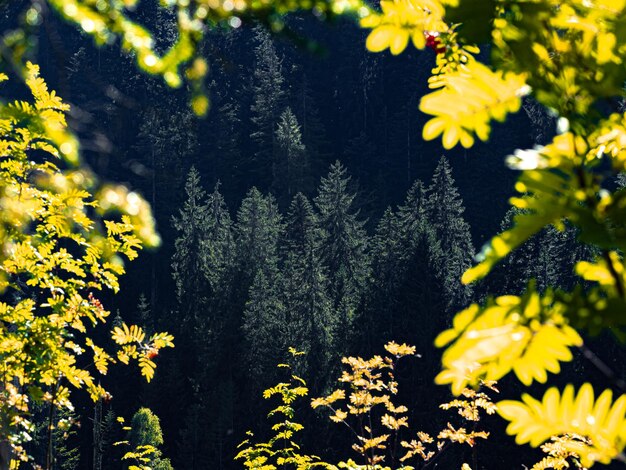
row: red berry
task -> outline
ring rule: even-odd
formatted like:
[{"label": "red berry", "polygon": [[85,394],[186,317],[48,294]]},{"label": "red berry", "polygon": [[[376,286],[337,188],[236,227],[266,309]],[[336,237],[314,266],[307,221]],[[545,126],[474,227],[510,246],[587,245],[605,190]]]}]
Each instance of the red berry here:
[{"label": "red berry", "polygon": [[441,42],[439,38],[439,33],[435,32],[425,32],[426,42],[426,46],[430,48],[438,54],[444,53],[446,51],[446,47]]}]

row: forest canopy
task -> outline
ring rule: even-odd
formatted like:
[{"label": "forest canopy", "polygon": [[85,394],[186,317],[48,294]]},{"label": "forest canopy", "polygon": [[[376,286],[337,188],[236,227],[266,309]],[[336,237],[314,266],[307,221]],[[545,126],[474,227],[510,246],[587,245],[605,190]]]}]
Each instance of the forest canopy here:
[{"label": "forest canopy", "polygon": [[[305,453],[292,439],[292,401],[308,394],[303,378],[324,397],[312,403],[332,410],[331,420],[351,426],[348,414],[374,416],[386,429],[402,432],[405,409],[391,402],[397,391],[394,359],[350,357],[354,350],[367,352],[393,339],[415,345],[432,359],[432,344],[443,349],[440,366],[416,368],[465,402],[445,402],[469,422],[470,410],[497,411],[517,443],[540,447],[546,455],[534,468],[589,467],[623,460],[626,443],[626,398],[623,381],[587,345],[602,331],[624,341],[626,217],[625,159],[626,0],[495,0],[477,4],[468,0],[382,0],[378,6],[355,0],[289,1],[178,1],[153,4],[131,1],[46,1],[6,4],[2,41],[2,80],[8,87],[0,112],[1,289],[0,322],[0,468],[16,468],[21,460],[51,469],[75,460],[54,447],[59,432],[70,428],[78,400],[69,388],[86,389],[95,403],[93,467],[100,470],[107,455],[103,450],[115,418],[101,416],[109,396],[100,382],[111,363],[136,361],[148,382],[154,377],[158,350],[173,346],[173,336],[156,331],[166,324],[177,336],[177,351],[165,361],[164,394],[189,401],[186,415],[170,408],[167,422],[177,422],[180,467],[203,468],[221,460],[236,419],[258,415],[246,384],[284,401],[272,414],[286,415],[282,438],[293,454],[269,453],[258,460],[255,451],[275,444],[253,444],[239,454],[248,468],[335,466]],[[371,237],[357,203],[357,191],[344,165],[330,158],[305,80],[298,91],[286,83],[287,67],[272,38],[279,36],[316,52],[317,22],[341,23],[340,37],[355,38],[342,21],[351,21],[366,32],[365,47],[372,54],[409,55],[421,50],[433,63],[419,100],[421,138],[449,150],[484,145],[509,116],[523,109],[540,124],[542,139],[503,158],[519,174],[501,231],[474,256],[473,241],[448,158],[440,157],[429,186],[415,181],[399,208],[384,210]],[[157,316],[157,261],[152,257],[150,301],[142,296],[131,326],[119,317],[105,336],[92,330],[110,315],[99,299],[104,289],[118,291],[124,258],[134,260],[142,247],[159,245],[150,206],[138,193],[120,185],[103,184],[85,164],[78,132],[67,126],[69,107],[46,83],[36,62],[58,50],[58,41],[38,42],[59,17],[101,47],[119,47],[141,71],[160,80],[130,77],[125,84],[148,102],[158,96],[165,106],[145,108],[130,131],[112,120],[120,132],[135,132],[137,141],[127,146],[150,156],[152,206],[170,203],[157,192],[179,192],[180,207],[170,213],[172,300]],[[190,111],[211,121],[210,146],[229,158],[209,160],[250,185],[233,219],[218,185],[207,195],[197,169],[181,163],[203,145],[204,136],[192,129],[197,121]],[[164,443],[156,416],[142,407],[119,442],[132,448],[116,462],[137,469],[171,465],[158,448]],[[410,468],[396,459],[389,433],[376,436],[371,425],[363,425],[352,448],[363,462],[339,453],[339,468]],[[372,118],[369,102],[379,98],[363,81],[359,131],[341,151],[355,159],[368,155],[371,121],[383,122],[385,139],[399,130],[391,102],[381,99],[385,115]],[[473,445],[487,435],[449,425],[436,438],[434,455],[424,451],[434,440],[428,433],[404,442],[419,466],[429,466],[449,442]],[[253,72],[240,84],[211,69],[238,68],[210,49],[210,39],[233,49],[237,34],[252,34]],[[580,351],[605,377],[604,383],[573,373],[564,385],[557,375]],[[65,72],[51,73],[52,81],[89,76],[85,49],[79,49]],[[354,387],[349,411],[331,408],[347,395],[331,388],[343,357],[352,372],[343,372],[341,381]],[[305,355],[290,352],[297,374],[273,387],[274,365],[283,362],[291,345],[305,349]],[[493,404],[481,390],[513,382],[505,399]],[[387,351],[397,358],[417,354],[410,346],[388,343]],[[405,109],[407,170],[410,179],[411,113]],[[370,54],[359,63],[373,82],[385,67],[369,65]],[[210,420],[214,441],[204,445],[197,436]],[[332,162],[314,193],[320,161]],[[373,403],[383,404],[391,414],[375,415]],[[418,89],[418,78],[393,85]],[[312,427],[317,415],[306,408],[307,427]],[[548,383],[539,400],[536,385]],[[388,189],[382,172],[378,187]],[[159,170],[166,184],[156,185]],[[110,97],[123,95],[107,87]]]}]

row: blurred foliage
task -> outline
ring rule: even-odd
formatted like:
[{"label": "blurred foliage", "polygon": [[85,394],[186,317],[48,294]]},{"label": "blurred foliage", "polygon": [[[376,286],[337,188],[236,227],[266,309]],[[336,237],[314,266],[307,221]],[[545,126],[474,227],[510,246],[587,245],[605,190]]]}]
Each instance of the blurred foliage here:
[{"label": "blurred foliage", "polygon": [[[594,261],[580,261],[575,268],[581,286],[570,292],[548,290],[539,293],[532,282],[523,296],[503,296],[470,306],[455,316],[453,327],[439,335],[436,345],[447,348],[443,356],[443,369],[436,381],[451,386],[455,394],[483,380],[498,380],[513,371],[524,385],[548,381],[548,372],[560,373],[560,363],[572,360],[570,348],[583,345],[575,327],[595,334],[608,327],[620,340],[625,338],[626,286],[623,253],[626,246],[625,189],[614,189],[613,179],[624,170],[624,114],[618,111],[624,96],[626,45],[626,3],[622,0],[581,1],[577,0],[494,0],[481,3],[480,9],[470,0],[453,0],[404,2],[399,0],[384,5],[379,23],[370,23],[370,17],[361,21],[364,26],[374,28],[368,39],[368,49],[376,52],[388,47],[397,54],[407,45],[406,36],[426,27],[425,34],[434,37],[429,44],[441,58],[450,50],[470,51],[457,59],[452,68],[434,68],[431,86],[437,89],[421,99],[420,110],[432,116],[422,131],[426,140],[442,136],[443,147],[450,148],[460,142],[465,148],[488,138],[492,120],[500,121],[520,108],[522,96],[530,94],[557,118],[557,135],[550,144],[530,150],[518,150],[506,160],[510,167],[522,171],[511,204],[520,209],[511,228],[492,239],[477,257],[478,264],[464,273],[463,282],[470,283],[487,276],[493,266],[548,225],[564,231],[567,223],[577,227],[579,241],[593,246],[599,253]],[[507,432],[517,435],[517,442],[538,446],[549,440],[547,460],[534,468],[547,468],[565,455],[576,454],[584,466],[622,459],[626,443],[625,395],[611,405],[611,391],[604,391],[594,403],[592,386],[584,383],[576,399],[570,386],[561,394],[551,387],[541,403],[525,395],[522,402],[502,402],[499,414],[512,422]],[[488,45],[489,65],[479,63],[471,53],[476,42]],[[412,40],[418,49],[429,43]]]},{"label": "blurred foliage", "polygon": [[200,46],[208,30],[216,28],[231,29],[240,27],[243,22],[260,22],[273,32],[288,35],[312,48],[316,47],[313,41],[298,36],[285,25],[284,14],[295,12],[308,12],[323,20],[331,20],[340,15],[360,17],[368,15],[371,9],[361,0],[160,0],[160,7],[171,11],[176,19],[176,41],[161,54],[156,48],[155,33],[134,19],[133,13],[139,8],[139,0],[49,0],[45,1],[33,0],[21,13],[22,28],[3,32],[0,44],[3,59],[19,70],[23,67],[24,59],[33,45],[31,31],[43,22],[44,15],[49,8],[90,36],[98,46],[119,43],[123,51],[134,57],[137,67],[147,73],[161,77],[170,87],[179,88],[186,82],[191,90],[191,107],[196,114],[204,116],[210,107],[204,81],[209,65],[200,54]]}]

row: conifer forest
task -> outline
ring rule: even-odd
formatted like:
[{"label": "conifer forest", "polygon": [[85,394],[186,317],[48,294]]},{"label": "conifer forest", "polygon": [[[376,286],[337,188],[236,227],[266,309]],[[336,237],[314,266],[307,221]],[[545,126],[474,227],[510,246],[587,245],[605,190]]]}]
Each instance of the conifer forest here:
[{"label": "conifer forest", "polygon": [[626,0],[0,0],[0,470],[312,470],[461,470],[626,468]]}]

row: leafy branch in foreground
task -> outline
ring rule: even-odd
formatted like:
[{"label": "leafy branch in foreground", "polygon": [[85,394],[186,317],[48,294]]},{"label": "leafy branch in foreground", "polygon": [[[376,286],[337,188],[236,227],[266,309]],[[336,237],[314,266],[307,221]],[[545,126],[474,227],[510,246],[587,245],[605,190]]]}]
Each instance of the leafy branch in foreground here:
[{"label": "leafy branch in foreground", "polygon": [[[0,288],[4,301],[0,303],[0,447],[13,449],[8,453],[13,469],[19,465],[18,459],[29,460],[22,446],[31,439],[33,427],[30,417],[32,404],[45,404],[52,409],[73,409],[69,385],[76,389],[85,389],[94,401],[107,395],[99,380],[116,360],[92,339],[92,329],[105,322],[109,315],[95,294],[105,289],[119,291],[118,279],[124,272],[122,256],[132,261],[144,245],[155,246],[159,241],[149,207],[140,196],[120,186],[98,186],[95,177],[80,166],[78,142],[67,129],[65,116],[68,106],[40,79],[38,66],[28,63],[26,82],[34,100],[0,104],[0,204]],[[154,363],[150,360],[159,349],[173,346],[171,335],[159,333],[147,339],[139,328],[124,326],[124,330],[114,332],[113,339],[122,347],[116,358],[122,362],[137,360],[148,381],[154,373]],[[7,468],[9,464],[0,458],[0,468]]]},{"label": "leafy branch in foreground", "polygon": [[361,0],[280,0],[276,1],[224,0],[209,2],[203,0],[181,1],[160,1],[158,7],[169,11],[175,19],[176,41],[161,54],[156,46],[155,33],[136,20],[134,14],[140,4],[140,0],[118,1],[72,0],[29,1],[20,15],[22,26],[5,32],[0,39],[0,56],[4,61],[8,61],[19,71],[23,65],[23,57],[33,48],[28,34],[42,23],[51,10],[92,38],[98,46],[119,43],[123,51],[134,59],[139,70],[162,78],[169,87],[179,88],[188,83],[192,92],[191,107],[196,114],[203,115],[208,111],[209,103],[204,82],[209,66],[201,51],[201,45],[205,40],[210,29],[235,29],[246,23],[263,23],[270,31],[283,33],[313,46],[311,42],[300,37],[288,28],[283,16],[289,13],[302,12],[313,14],[316,18],[330,20],[341,15],[360,17],[369,14],[370,7]]},{"label": "leafy branch in foreground", "polygon": [[[476,8],[476,1],[452,0],[404,2],[397,0],[384,5],[379,24],[366,17],[361,24],[373,28],[367,45],[374,53],[390,46],[392,53],[399,53],[407,44],[406,36],[421,31],[435,38],[431,41],[439,63],[451,50],[465,50],[449,68],[433,68],[432,92],[421,99],[420,109],[433,117],[424,125],[423,134],[426,140],[441,136],[446,149],[460,142],[465,148],[473,145],[476,138],[487,140],[493,119],[500,121],[519,108],[521,96],[531,94],[536,101],[551,110],[558,123],[557,134],[549,144],[529,150],[519,150],[507,158],[508,166],[521,172],[511,204],[520,210],[511,228],[492,238],[477,257],[478,264],[465,273],[462,280],[468,284],[488,275],[493,266],[549,225],[563,231],[568,225],[576,228],[579,241],[593,246],[597,258],[576,264],[580,287],[567,292],[550,289],[540,293],[532,282],[523,296],[503,296],[470,306],[456,315],[452,328],[439,336],[436,345],[447,348],[442,357],[443,371],[437,376],[438,383],[451,384],[454,394],[483,380],[498,380],[513,371],[523,384],[548,381],[548,372],[560,373],[561,363],[572,360],[571,348],[584,346],[576,328],[596,334],[608,327],[620,340],[625,340],[626,282],[623,255],[626,245],[626,191],[611,184],[616,175],[625,171],[626,117],[615,104],[626,96],[625,41],[626,1],[581,2],[577,0],[493,1]],[[591,385],[583,384],[575,400],[570,386],[561,393],[551,387],[541,403],[525,395],[522,402],[504,402],[501,415],[512,422],[508,432],[518,434],[518,442],[538,446],[552,439],[552,445],[546,444],[550,459],[576,454],[584,467],[622,458],[626,442],[622,427],[625,411],[621,397],[610,407],[611,390],[603,391],[594,405]],[[477,63],[471,48],[474,43],[488,44],[491,57],[488,66]],[[424,48],[427,43],[413,40],[415,47]],[[606,420],[600,433],[598,419]],[[457,29],[454,21],[464,22]]]},{"label": "leafy branch in foreground", "polygon": [[554,386],[546,392],[541,402],[526,394],[522,395],[522,402],[512,401],[503,401],[498,404],[498,413],[510,422],[506,432],[515,436],[518,444],[530,442],[534,447],[554,437],[567,436],[567,439],[551,440],[558,443],[561,449],[577,456],[585,467],[590,467],[595,462],[607,464],[614,458],[624,459],[622,454],[626,441],[626,395],[622,395],[614,403],[612,391],[606,390],[595,400],[592,386],[584,383],[576,396],[572,385],[568,385],[561,394]]}]

